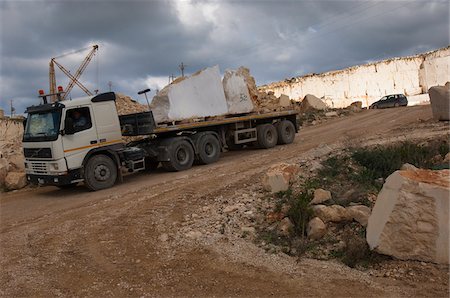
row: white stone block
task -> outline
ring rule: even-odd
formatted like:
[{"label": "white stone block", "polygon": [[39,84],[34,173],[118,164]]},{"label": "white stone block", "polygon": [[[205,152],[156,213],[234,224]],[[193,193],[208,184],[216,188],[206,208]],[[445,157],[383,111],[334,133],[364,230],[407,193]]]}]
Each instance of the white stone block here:
[{"label": "white stone block", "polygon": [[156,123],[202,117],[215,116],[227,114],[228,110],[218,65],[198,72],[189,77],[186,77],[167,86],[156,95],[152,100],[151,107]]},{"label": "white stone block", "polygon": [[250,112],[254,110],[254,106],[252,101],[250,97],[249,91],[244,77],[237,72],[232,70],[227,70],[224,75],[223,81],[222,81],[228,108],[228,114],[237,114],[246,113]]}]

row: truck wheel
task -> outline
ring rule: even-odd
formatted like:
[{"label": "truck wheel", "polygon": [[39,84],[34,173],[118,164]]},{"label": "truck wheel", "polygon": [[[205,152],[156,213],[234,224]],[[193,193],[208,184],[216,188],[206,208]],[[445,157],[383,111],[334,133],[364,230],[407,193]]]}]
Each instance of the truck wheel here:
[{"label": "truck wheel", "polygon": [[278,136],[278,144],[290,144],[294,141],[295,135],[295,128],[291,121],[285,120],[283,120],[276,125]]},{"label": "truck wheel", "polygon": [[278,136],[276,128],[271,124],[264,124],[256,126],[257,132],[257,143],[260,148],[268,149],[276,146],[278,140]]},{"label": "truck wheel", "polygon": [[216,162],[219,159],[221,150],[219,141],[218,140],[215,136],[211,134],[207,134],[201,138],[198,144],[198,161],[202,164],[208,164]]},{"label": "truck wheel", "polygon": [[175,140],[173,144],[169,147],[170,149],[169,155],[171,160],[167,161],[163,161],[162,164],[163,168],[168,171],[181,171],[189,169],[192,165],[194,160],[194,151],[190,143],[187,140],[181,139],[179,140]]},{"label": "truck wheel", "polygon": [[94,191],[108,188],[113,186],[116,181],[117,177],[117,167],[115,163],[112,159],[105,155],[95,155],[89,159],[85,166],[84,171],[85,184],[89,189]]}]

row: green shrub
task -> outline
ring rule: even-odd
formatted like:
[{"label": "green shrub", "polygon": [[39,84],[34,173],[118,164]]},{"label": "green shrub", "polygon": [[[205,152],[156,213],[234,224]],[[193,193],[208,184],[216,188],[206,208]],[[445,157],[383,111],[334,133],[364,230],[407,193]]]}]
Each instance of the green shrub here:
[{"label": "green shrub", "polygon": [[289,208],[287,215],[293,224],[294,226],[294,230],[295,234],[303,238],[306,234],[306,230],[307,224],[311,218],[313,213],[311,208],[309,204],[313,197],[311,193],[307,191],[304,191],[296,195],[292,195],[288,200]]}]

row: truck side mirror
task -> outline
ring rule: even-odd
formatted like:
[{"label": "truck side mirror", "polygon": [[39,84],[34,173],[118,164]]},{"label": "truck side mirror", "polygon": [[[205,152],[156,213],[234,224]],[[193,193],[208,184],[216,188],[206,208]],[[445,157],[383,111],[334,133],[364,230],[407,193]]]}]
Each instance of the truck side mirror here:
[{"label": "truck side mirror", "polygon": [[64,132],[67,135],[73,135],[75,133],[75,129],[73,123],[73,119],[69,117],[68,117],[65,119]]}]

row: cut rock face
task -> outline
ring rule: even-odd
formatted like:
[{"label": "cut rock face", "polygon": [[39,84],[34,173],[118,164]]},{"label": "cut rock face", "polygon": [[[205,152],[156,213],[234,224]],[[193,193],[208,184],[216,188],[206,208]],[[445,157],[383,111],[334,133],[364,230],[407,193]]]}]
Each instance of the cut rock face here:
[{"label": "cut rock face", "polygon": [[450,174],[449,170],[441,170],[437,171],[417,169],[413,170],[396,171],[388,177],[379,195],[368,221],[366,238],[370,248],[387,255],[402,259],[429,261],[437,263],[449,264],[449,226]]},{"label": "cut rock face", "polygon": [[220,74],[218,65],[200,71],[189,77],[185,77],[181,80],[177,80],[164,88],[152,99],[151,107],[155,120],[157,123],[174,121],[200,117],[218,116],[226,114],[228,110]]},{"label": "cut rock face", "polygon": [[242,67],[235,71],[231,70],[227,70],[224,75],[223,81],[222,81],[226,99],[228,108],[228,113],[231,114],[247,113],[254,110],[254,105],[249,93],[249,89],[245,79],[245,77],[242,73]]}]

